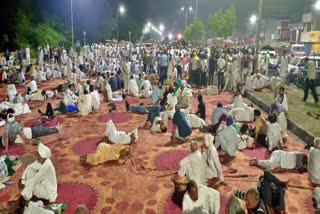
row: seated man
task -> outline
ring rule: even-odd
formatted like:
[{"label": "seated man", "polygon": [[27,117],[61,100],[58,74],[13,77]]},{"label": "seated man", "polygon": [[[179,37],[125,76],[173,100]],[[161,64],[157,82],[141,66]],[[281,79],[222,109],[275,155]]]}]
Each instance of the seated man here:
[{"label": "seated man", "polygon": [[283,145],[283,143],[281,133],[281,128],[279,124],[277,122],[277,116],[274,114],[270,114],[268,118],[268,119],[270,123],[268,126],[267,135],[266,143],[267,141],[268,150],[271,151],[279,145],[282,149]]},{"label": "seated man", "polygon": [[200,184],[206,185],[207,180],[206,171],[207,164],[206,161],[203,156],[199,150],[198,146],[198,142],[192,141],[190,145],[191,153],[186,157],[180,161],[179,166],[180,164],[180,168],[177,174],[181,177],[186,176],[186,182],[193,180]]},{"label": "seated man", "polygon": [[217,136],[215,144],[215,147],[218,148],[221,146],[221,150],[227,153],[230,157],[234,157],[235,156],[237,151],[238,145],[241,141],[240,137],[237,133],[233,125],[233,122],[232,117],[229,116],[227,119],[226,127],[222,129],[223,124],[220,125],[219,130],[220,128],[223,130],[219,131],[218,129],[217,134]]},{"label": "seated man", "polygon": [[320,187],[320,163],[319,165],[320,157],[320,138],[315,138],[314,141],[314,147],[311,147],[310,150],[308,166],[308,172],[309,178],[313,185],[316,186]]},{"label": "seated man", "polygon": [[123,144],[129,144],[136,143],[138,139],[138,132],[136,128],[134,130],[127,134],[123,131],[117,131],[117,130],[112,120],[110,120],[106,123],[105,138],[104,136],[105,141],[103,142],[110,142],[113,144],[118,144],[116,143]]},{"label": "seated man", "polygon": [[219,102],[215,108],[214,108],[212,112],[212,116],[210,130],[211,133],[216,134],[216,132],[222,121],[226,121],[228,114],[224,108],[223,107],[222,103]]},{"label": "seated man", "polygon": [[152,100],[152,104],[156,104],[159,103],[159,102],[161,98],[161,91],[162,85],[159,81],[157,85],[158,86],[154,86],[152,92],[151,96]]},{"label": "seated man", "polygon": [[80,113],[83,116],[87,116],[91,111],[92,113],[92,95],[90,94],[88,94],[87,90],[85,90],[83,95],[80,95],[78,101],[78,106]]},{"label": "seated man", "polygon": [[180,111],[180,107],[181,106],[177,105],[175,107],[175,112],[173,118],[173,126],[172,135],[172,139],[177,138],[183,140],[187,139],[191,134],[192,132],[191,128],[186,118],[186,116],[184,112]]},{"label": "seated man", "polygon": [[92,98],[92,110],[96,112],[97,111],[99,111],[100,103],[100,97],[98,91],[95,90],[93,85],[90,85],[90,94]]},{"label": "seated man", "polygon": [[1,137],[1,146],[5,147],[5,154],[8,150],[9,146],[12,146],[16,141],[19,135],[21,139],[22,132],[21,134],[21,130],[20,125],[19,123],[15,121],[15,118],[13,114],[11,113],[7,115],[8,122],[5,124],[4,129],[4,136]]},{"label": "seated man", "polygon": [[253,82],[252,86],[253,90],[258,91],[259,91],[266,87],[269,80],[266,76],[262,75],[259,73],[258,73],[252,76],[252,84]]},{"label": "seated man", "polygon": [[[64,93],[64,97],[63,101],[66,106],[71,105],[72,105],[76,104],[78,100],[78,96],[76,96],[74,92],[75,90],[75,88],[73,84],[70,84],[68,87],[67,91],[65,92]],[[85,88],[84,90],[86,90]]]},{"label": "seated man", "polygon": [[218,214],[220,210],[220,196],[219,192],[213,189],[207,187],[200,184],[198,184],[193,180],[192,180],[188,182],[187,187],[187,191],[184,196],[183,198],[183,202],[182,206],[184,214]]},{"label": "seated man", "polygon": [[181,84],[180,87],[180,92],[178,96],[178,103],[181,107],[182,108],[189,108],[190,102],[190,93],[185,89],[185,85],[183,84]]},{"label": "seated man", "polygon": [[100,142],[96,149],[95,153],[80,156],[80,163],[86,165],[94,166],[105,163],[109,161],[118,161],[119,164],[124,164],[126,161],[130,156],[130,148],[121,144],[115,144],[111,145],[103,142]]},{"label": "seated man", "polygon": [[208,176],[212,178],[217,178],[221,181],[219,182],[224,182],[224,178],[222,170],[221,163],[220,164],[218,153],[213,143],[214,139],[214,138],[211,134],[207,134],[204,138],[204,147],[207,159],[208,166],[208,170],[212,172],[210,173],[208,171],[208,174],[210,174],[212,173],[212,176]]},{"label": "seated man", "polygon": [[152,86],[149,80],[148,81],[148,77],[147,74],[144,78],[144,80],[141,85],[140,87],[142,96],[146,98],[150,97],[152,93]]},{"label": "seated man", "polygon": [[240,92],[236,92],[234,96],[234,103],[226,106],[226,108],[230,108],[231,110],[227,113],[230,115],[237,121],[253,121],[254,117],[254,109],[250,107],[248,107],[248,105],[244,103],[241,94],[240,96]]},{"label": "seated man", "polygon": [[254,130],[254,135],[252,136],[254,139],[254,143],[259,143],[259,144],[264,146],[267,147],[266,144],[266,139],[268,128],[267,124],[265,120],[261,115],[261,114],[260,110],[256,109],[255,111],[254,109],[254,114],[255,126],[253,132]]},{"label": "seated man", "polygon": [[40,143],[38,147],[38,153],[39,155],[38,160],[28,166],[24,171],[21,179],[19,183],[19,186],[22,190],[21,194],[26,201],[28,201],[34,196],[40,199],[48,200],[51,202],[55,202],[57,195],[57,183],[55,169],[53,164],[50,159],[51,155],[51,150],[46,146]]},{"label": "seated man", "polygon": [[206,111],[205,103],[203,102],[203,98],[202,94],[199,94],[198,96],[198,100],[199,104],[198,105],[198,109],[196,113],[195,114],[199,117],[205,121]]},{"label": "seated man", "polygon": [[142,96],[139,91],[139,88],[136,81],[135,82],[134,78],[132,74],[128,83],[128,94],[133,96],[136,97],[140,98]]},{"label": "seated man", "polygon": [[277,168],[286,169],[297,169],[300,173],[307,172],[308,158],[306,154],[298,152],[288,152],[280,150],[275,150],[277,151],[272,152],[269,159],[267,160],[258,160],[256,159],[250,160],[249,165],[252,166],[258,166],[269,170],[273,170]]},{"label": "seated man", "polygon": [[79,110],[77,106],[73,104],[66,105],[64,102],[64,101],[61,100],[59,104],[58,108],[56,108],[53,110],[62,113],[60,114],[64,114],[78,112]]}]

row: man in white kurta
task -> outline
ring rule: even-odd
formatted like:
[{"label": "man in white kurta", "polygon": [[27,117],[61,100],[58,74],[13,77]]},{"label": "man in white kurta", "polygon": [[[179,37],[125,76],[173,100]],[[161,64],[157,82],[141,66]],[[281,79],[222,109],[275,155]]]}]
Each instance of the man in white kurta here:
[{"label": "man in white kurta", "polygon": [[26,55],[27,65],[30,65],[31,64],[30,55],[30,50],[29,45],[27,45],[26,50]]},{"label": "man in white kurta", "polygon": [[41,143],[40,143],[38,147],[38,152],[40,157],[39,160],[31,164],[25,169],[21,179],[21,183],[25,186],[24,187],[21,194],[27,202],[34,196],[40,199],[48,200],[51,202],[55,202],[57,195],[57,183],[55,169],[53,164],[50,159],[51,155],[51,151],[48,147]]},{"label": "man in white kurta", "polygon": [[270,117],[269,118],[270,124],[268,125],[267,134],[267,140],[268,150],[271,151],[279,145],[280,145],[282,149],[283,145],[283,144],[281,132],[281,127],[277,122],[277,120],[276,115],[272,114],[268,116]]},{"label": "man in white kurta", "polygon": [[183,209],[183,214],[219,214],[220,208],[220,196],[219,192],[213,189],[197,183],[193,181],[192,180],[189,184],[188,182],[188,188],[186,193],[184,194],[182,207]]},{"label": "man in white kurta", "polygon": [[105,137],[107,137],[109,141],[110,141],[114,144],[118,143],[123,144],[129,144],[133,143],[132,140],[133,138],[136,143],[138,139],[138,133],[137,128],[130,132],[128,134],[123,131],[118,131],[113,122],[111,121],[113,120],[109,120],[106,124]]},{"label": "man in white kurta", "polygon": [[89,95],[86,91],[86,94],[83,94],[79,96],[78,102],[78,106],[80,113],[83,116],[87,116],[91,111],[92,113],[92,97],[90,93]]},{"label": "man in white kurta", "polygon": [[74,105],[78,100],[78,96],[76,96],[74,92],[73,93],[74,89],[73,85],[69,85],[69,87],[65,93],[64,91],[64,97],[63,101],[66,106],[69,105]]},{"label": "man in white kurta", "polygon": [[280,72],[280,76],[284,81],[286,76],[287,76],[288,68],[288,64],[289,60],[287,54],[286,56],[285,52],[281,59]]},{"label": "man in white kurta", "polygon": [[143,97],[147,98],[151,96],[152,92],[152,86],[147,76],[145,76],[145,80],[142,83],[140,87],[141,89],[141,93]]},{"label": "man in white kurta", "polygon": [[177,174],[181,177],[186,176],[186,181],[188,182],[192,180],[196,181],[199,185],[200,184],[206,185],[207,180],[206,179],[206,170],[207,164],[205,159],[202,154],[198,149],[198,145],[197,142],[193,141],[190,146],[191,148],[191,153],[186,157],[180,161],[179,166],[180,164],[180,168]]},{"label": "man in white kurta", "polygon": [[17,96],[17,92],[16,88],[14,84],[11,84],[7,86],[7,93],[9,98],[9,102],[13,102],[14,98]]},{"label": "man in white kurta", "polygon": [[98,111],[100,106],[100,98],[99,94],[97,90],[93,90],[93,88],[91,88],[90,91],[91,91],[90,95],[92,96],[92,108],[94,111]]},{"label": "man in white kurta", "polygon": [[235,119],[233,120],[240,121],[253,121],[254,117],[254,109],[250,107],[248,107],[248,105],[243,102],[243,99],[239,92],[236,92],[234,96],[234,103],[229,105],[226,105],[225,108],[227,108],[232,109],[227,113]]},{"label": "man in white kurta", "polygon": [[232,124],[233,124],[232,118],[229,116],[228,115],[227,122],[227,126],[220,131],[219,132],[220,127],[224,126],[224,122],[221,123],[217,132],[217,136],[215,144],[215,147],[218,148],[221,146],[222,151],[226,152],[230,157],[234,157],[236,155],[237,151],[238,145],[241,141],[240,137],[237,133],[235,129]]},{"label": "man in white kurta", "polygon": [[143,96],[139,93],[139,88],[136,81],[133,78],[133,77],[129,80],[128,87],[128,93],[135,97],[141,98],[139,97]]},{"label": "man in white kurta", "polygon": [[320,185],[320,146],[320,138],[315,138],[314,143],[314,147],[311,147],[310,150],[308,166],[308,175],[310,180],[313,184]]},{"label": "man in white kurta", "polygon": [[[204,144],[206,148],[206,155],[208,166],[207,170],[208,169],[211,172],[212,176],[208,176],[212,178],[217,178],[222,182],[224,182],[224,178],[222,170],[221,163],[220,164],[218,153],[213,143],[215,137],[210,134],[207,134],[204,138]],[[206,174],[210,174],[209,172]]]},{"label": "man in white kurta", "polygon": [[205,121],[201,118],[197,116],[194,114],[187,114],[186,117],[189,124],[191,128],[200,128],[205,126],[206,125]]},{"label": "man in white kurta", "polygon": [[271,153],[269,160],[257,160],[255,159],[250,161],[250,165],[257,165],[264,168],[269,170],[273,170],[280,167],[282,169],[296,169],[307,168],[307,155],[303,153],[297,152],[288,152],[280,150],[277,150]]}]

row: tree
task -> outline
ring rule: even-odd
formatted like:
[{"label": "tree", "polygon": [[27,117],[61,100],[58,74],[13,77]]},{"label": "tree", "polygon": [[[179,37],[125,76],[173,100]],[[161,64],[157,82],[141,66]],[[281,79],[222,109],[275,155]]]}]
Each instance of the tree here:
[{"label": "tree", "polygon": [[236,16],[235,7],[232,5],[231,7],[225,10],[220,9],[215,13],[210,13],[207,18],[208,28],[211,33],[213,37],[225,37],[225,38],[232,35],[232,32],[236,24]]},{"label": "tree", "polygon": [[195,18],[192,24],[188,25],[185,30],[184,34],[184,38],[190,42],[200,41],[205,32],[204,30],[204,26],[202,22],[199,18]]}]

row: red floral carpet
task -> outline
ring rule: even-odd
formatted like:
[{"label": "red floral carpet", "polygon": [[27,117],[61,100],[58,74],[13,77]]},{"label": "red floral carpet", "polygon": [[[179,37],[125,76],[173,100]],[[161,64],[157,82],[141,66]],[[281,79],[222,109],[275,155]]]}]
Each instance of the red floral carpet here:
[{"label": "red floral carpet", "polygon": [[[63,127],[60,133],[40,138],[43,142],[52,149],[52,160],[55,165],[58,183],[58,203],[66,203],[68,207],[64,214],[71,214],[75,206],[81,203],[86,204],[90,211],[95,214],[101,213],[124,214],[138,213],[145,214],[181,214],[181,208],[172,201],[173,186],[170,176],[160,178],[156,176],[168,174],[179,168],[179,161],[189,153],[190,147],[188,143],[176,145],[169,143],[171,133],[152,133],[148,130],[139,129],[139,141],[131,147],[135,167],[129,162],[123,165],[106,163],[89,169],[84,168],[79,162],[80,155],[90,153],[95,150],[95,144],[103,137],[105,130],[105,122],[111,118],[119,131],[130,131],[145,124],[147,115],[126,113],[124,102],[120,102],[117,106],[117,110],[109,114],[109,107],[107,103],[101,102],[100,111],[96,113],[92,113],[86,117],[65,115],[58,116],[63,118]],[[226,174],[232,165],[236,167],[239,174],[246,174],[258,176],[264,172],[256,167],[249,167],[248,161],[254,157],[267,158],[267,150],[258,146],[256,150],[246,150],[238,153],[234,159],[230,162],[223,164],[223,170]],[[291,214],[295,213],[306,214],[313,213],[311,191],[301,189],[289,188],[286,193],[286,211]],[[221,195],[221,214],[225,214],[225,206],[234,189],[246,190],[251,187],[256,186],[258,180],[257,176],[252,178],[235,179],[225,178],[226,184],[218,189]],[[17,184],[22,174],[23,166],[12,176],[13,184],[0,191],[0,210],[8,206],[6,202],[18,199],[20,195]],[[280,179],[296,185],[310,186],[307,174],[300,174],[285,172],[275,173]],[[212,109],[219,101],[227,105],[232,96],[228,93],[215,96],[204,96],[207,118],[210,119]],[[37,146],[32,144],[13,145],[9,150],[9,154],[18,154],[25,157],[30,156],[35,156],[37,152]],[[37,102],[30,102],[32,113],[18,117],[22,124],[28,125],[30,121],[39,117],[37,109],[45,110],[47,103]],[[306,152],[303,147],[302,141],[289,132],[288,142],[290,151]],[[63,80],[53,80],[40,85],[40,89],[47,88],[52,88],[64,82]],[[129,103],[133,104],[142,103],[149,104],[151,99],[139,99],[128,97]],[[204,134],[194,129],[191,138],[204,136]],[[191,98],[192,111],[196,111],[197,103],[196,98]],[[138,164],[139,163],[147,168],[159,170],[145,172]],[[6,95],[6,88],[1,85],[0,90],[1,97]],[[52,105],[57,106],[60,100],[52,100]],[[3,128],[0,128],[0,137],[3,133]],[[169,129],[173,126],[170,120]]]}]

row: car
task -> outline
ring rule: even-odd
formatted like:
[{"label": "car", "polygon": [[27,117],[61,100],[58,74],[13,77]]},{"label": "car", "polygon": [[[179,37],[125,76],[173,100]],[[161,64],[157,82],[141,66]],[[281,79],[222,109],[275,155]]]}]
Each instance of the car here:
[{"label": "car", "polygon": [[305,48],[303,44],[293,44],[291,47],[291,53],[295,56],[304,56],[305,54]]}]

